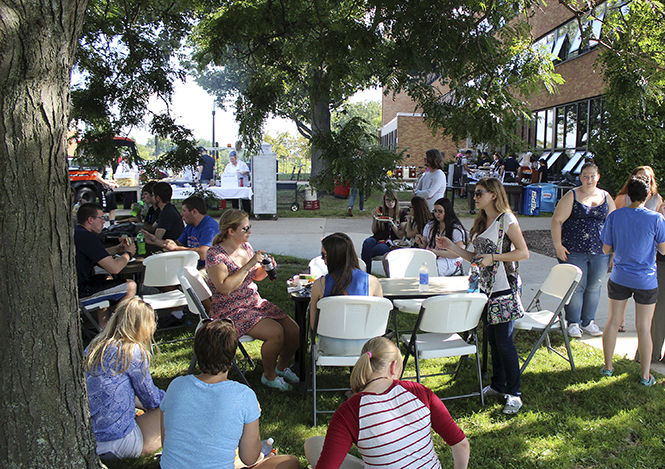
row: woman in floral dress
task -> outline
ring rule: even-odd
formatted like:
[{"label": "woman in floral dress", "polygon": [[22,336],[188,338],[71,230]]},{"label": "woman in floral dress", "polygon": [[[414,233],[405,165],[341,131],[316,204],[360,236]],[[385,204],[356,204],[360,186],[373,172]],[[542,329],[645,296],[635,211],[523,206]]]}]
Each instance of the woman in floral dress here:
[{"label": "woman in floral dress", "polygon": [[221,216],[219,224],[220,230],[206,256],[206,269],[212,292],[211,316],[216,319],[223,318],[233,321],[239,336],[246,334],[264,342],[261,349],[264,371],[260,381],[266,386],[283,391],[293,389],[289,383],[298,383],[299,379],[288,366],[299,344],[299,329],[296,323],[276,306],[260,296],[254,280],[263,280],[266,276],[266,272],[260,265],[266,255],[264,251],[255,251],[248,242],[251,231],[248,215],[241,210],[226,210]]}]

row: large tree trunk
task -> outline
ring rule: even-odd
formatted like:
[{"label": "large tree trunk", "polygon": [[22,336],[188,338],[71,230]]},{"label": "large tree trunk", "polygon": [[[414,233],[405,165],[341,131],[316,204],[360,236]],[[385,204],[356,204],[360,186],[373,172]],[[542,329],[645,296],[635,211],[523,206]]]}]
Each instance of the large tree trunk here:
[{"label": "large tree trunk", "polygon": [[88,0],[0,1],[0,362],[2,366],[0,393],[4,401],[0,413],[0,466],[13,468],[34,467],[99,467],[90,426],[82,362],[71,224],[65,143],[69,98],[69,77]]},{"label": "large tree trunk", "polygon": [[318,85],[312,93],[310,100],[312,112],[312,128],[311,167],[311,176],[317,176],[325,167],[325,162],[322,158],[322,150],[318,144],[318,139],[324,137],[330,136],[331,129],[330,101],[328,91],[320,89]]}]

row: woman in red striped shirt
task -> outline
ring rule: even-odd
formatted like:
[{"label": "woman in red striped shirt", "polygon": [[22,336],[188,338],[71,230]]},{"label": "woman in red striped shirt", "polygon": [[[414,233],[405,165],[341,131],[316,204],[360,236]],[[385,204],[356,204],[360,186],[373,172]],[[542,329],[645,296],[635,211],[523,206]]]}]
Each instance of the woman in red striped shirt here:
[{"label": "woman in red striped shirt", "polygon": [[[330,424],[321,450],[321,437],[312,437],[305,443],[305,452],[310,463],[318,469],[339,468],[363,467],[441,468],[431,437],[431,428],[440,435],[451,448],[455,469],[465,469],[468,465],[470,446],[466,436],[453,420],[442,401],[428,388],[416,382],[398,380],[402,370],[402,356],[394,343],[383,337],[377,337],[370,340],[364,345],[362,354],[354,368],[351,377],[351,388],[356,394],[344,403],[335,413]],[[362,462],[347,454],[352,444],[356,445],[362,457]]]}]

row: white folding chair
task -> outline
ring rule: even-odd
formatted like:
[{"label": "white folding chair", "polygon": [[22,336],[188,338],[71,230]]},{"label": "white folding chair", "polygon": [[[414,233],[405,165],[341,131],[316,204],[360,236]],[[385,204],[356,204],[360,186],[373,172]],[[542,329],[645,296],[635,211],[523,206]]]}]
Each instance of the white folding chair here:
[{"label": "white folding chair", "polygon": [[[569,362],[572,371],[575,371],[575,366],[564,317],[564,308],[569,302],[579,283],[582,276],[582,270],[573,264],[558,264],[553,267],[542,285],[527,308],[525,315],[514,322],[514,330],[534,330],[543,331],[520,369],[522,374],[544,340],[548,350],[555,353],[565,360]],[[558,326],[562,333],[568,357],[560,353],[550,345],[549,331],[553,328]],[[561,301],[554,311],[541,310],[540,299],[542,293],[557,298]]]},{"label": "white folding chair", "polygon": [[[389,251],[384,257],[383,263],[386,274],[389,278],[418,278],[420,268],[424,263],[430,276],[438,276],[438,268],[436,262],[436,255],[432,252],[424,249],[416,248],[403,248]],[[393,304],[396,311],[394,313],[394,326],[396,343],[399,344],[399,334],[397,312],[412,314],[418,314],[420,310],[423,299],[403,299],[399,300],[393,300]]]},{"label": "white folding chair", "polygon": [[[186,298],[188,307],[192,313],[199,315],[199,322],[196,328],[197,332],[204,320],[211,319],[202,302],[212,297],[212,293],[206,282],[195,267],[185,266],[178,274],[178,278]],[[245,359],[247,363],[254,367],[254,362],[245,349],[242,343],[250,342],[254,340],[251,336],[245,335],[240,337],[238,347]],[[250,386],[243,372],[234,360],[233,364],[240,376],[243,382],[248,386]],[[196,366],[196,357],[193,353],[188,372],[188,374],[192,374]]]},{"label": "white folding chair", "polygon": [[[339,388],[317,389],[317,367],[327,366],[340,367],[353,367],[360,356],[364,343],[371,338],[383,335],[385,332],[392,303],[385,298],[369,296],[355,296],[351,295],[326,297],[318,301],[314,329],[312,335],[312,372],[314,423],[316,427],[318,413],[333,413],[335,410],[317,410],[317,392],[338,391],[346,391],[349,387]],[[350,341],[351,346],[342,354],[335,355],[325,351],[317,341],[317,335],[338,341],[342,345],[346,341]]]},{"label": "white folding chair", "polygon": [[[170,252],[155,254],[145,258],[143,262],[145,267],[144,281],[143,284],[152,287],[168,287],[179,286],[178,274],[180,270],[187,266],[196,268],[200,256],[195,251],[175,251]],[[187,301],[183,292],[177,288],[173,290],[157,294],[143,295],[142,299],[156,310],[181,307],[187,305]]]},{"label": "white folding chair", "polygon": [[[415,357],[416,379],[419,383],[421,378],[449,374],[457,376],[462,362],[461,358],[455,371],[424,375],[420,374],[420,360],[435,358],[466,356],[475,353],[479,386],[479,392],[449,397],[441,398],[442,400],[474,396],[479,395],[481,399],[481,405],[484,405],[481,367],[476,329],[487,301],[486,295],[479,293],[459,293],[432,297],[423,301],[419,315],[411,335],[402,335],[401,340],[407,347],[404,362],[404,369],[411,354]],[[471,332],[466,341],[459,334],[465,332]]]},{"label": "white folding chair", "polygon": [[[309,265],[309,273],[317,278],[326,275],[328,272],[327,266],[321,256],[318,256],[310,260]],[[366,264],[362,259],[358,258],[359,266],[360,270],[366,271]]]},{"label": "white folding chair", "polygon": [[101,309],[110,307],[110,301],[103,299],[96,299],[88,300],[87,298],[79,299],[79,307],[82,317],[81,329],[83,338],[89,343],[102,329],[95,316],[97,311]]}]

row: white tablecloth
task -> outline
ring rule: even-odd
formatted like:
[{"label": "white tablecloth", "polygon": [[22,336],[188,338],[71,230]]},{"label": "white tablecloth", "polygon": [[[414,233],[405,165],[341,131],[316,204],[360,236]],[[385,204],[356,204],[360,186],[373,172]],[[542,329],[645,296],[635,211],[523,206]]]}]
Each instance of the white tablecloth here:
[{"label": "white tablecloth", "polygon": [[[229,187],[209,186],[203,185],[203,189],[213,192],[218,199],[251,199],[253,194],[251,187]],[[185,199],[193,193],[194,189],[192,186],[180,187],[172,185],[173,192],[172,199],[179,200]]]}]

